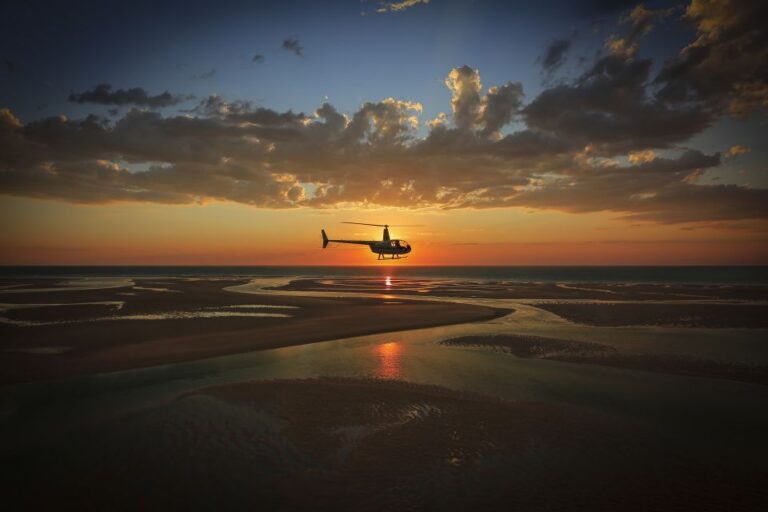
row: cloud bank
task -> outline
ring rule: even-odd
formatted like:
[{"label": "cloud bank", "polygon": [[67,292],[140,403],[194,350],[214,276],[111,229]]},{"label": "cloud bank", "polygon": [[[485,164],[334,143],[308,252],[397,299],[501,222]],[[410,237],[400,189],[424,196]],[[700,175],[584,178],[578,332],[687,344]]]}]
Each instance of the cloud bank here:
[{"label": "cloud bank", "polygon": [[[282,112],[212,95],[184,114],[166,116],[152,110],[134,108],[114,121],[92,116],[77,120],[60,116],[22,123],[7,109],[0,110],[0,193],[87,203],[134,201],[181,204],[211,200],[232,201],[264,208],[397,206],[407,208],[466,208],[521,207],[580,213],[607,211],[630,220],[668,223],[768,219],[768,190],[732,185],[701,184],[701,174],[745,152],[747,148],[709,154],[685,148],[685,143],[725,115],[743,115],[765,107],[767,53],[749,49],[765,37],[765,29],[755,23],[754,5],[736,2],[727,13],[695,0],[683,15],[698,28],[697,38],[653,75],[653,63],[631,51],[614,51],[610,46],[581,75],[545,90],[527,103],[521,83],[511,81],[485,88],[478,70],[466,65],[449,70],[444,82],[451,95],[448,114],[423,120],[421,103],[393,98],[367,102],[348,115],[326,102],[311,113]],[[619,36],[630,48],[667,14],[635,10],[624,20],[626,34]],[[101,103],[146,106],[163,96],[129,95],[134,101],[113,99],[130,91],[105,89]],[[564,58],[567,48],[562,46],[543,58],[553,66]],[[725,56],[739,48],[752,58],[732,58],[723,71]]]}]

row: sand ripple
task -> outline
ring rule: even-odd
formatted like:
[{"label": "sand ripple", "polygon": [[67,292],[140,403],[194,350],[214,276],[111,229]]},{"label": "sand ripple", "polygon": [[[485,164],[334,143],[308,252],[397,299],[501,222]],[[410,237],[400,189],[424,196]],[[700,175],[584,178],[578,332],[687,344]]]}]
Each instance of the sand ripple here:
[{"label": "sand ripple", "polygon": [[[653,444],[653,432],[622,420],[555,405],[510,402],[436,387],[393,381],[325,378],[305,380],[252,381],[203,389],[180,396],[167,405],[104,421],[67,436],[57,445],[39,449],[40,457],[11,455],[15,468],[6,481],[11,494],[5,496],[29,509],[49,508],[62,503],[88,510],[156,509],[333,510],[731,510],[758,509],[768,501],[766,490],[747,468],[710,468],[694,464],[678,454],[673,444]],[[32,481],[36,492],[27,492]]]}]

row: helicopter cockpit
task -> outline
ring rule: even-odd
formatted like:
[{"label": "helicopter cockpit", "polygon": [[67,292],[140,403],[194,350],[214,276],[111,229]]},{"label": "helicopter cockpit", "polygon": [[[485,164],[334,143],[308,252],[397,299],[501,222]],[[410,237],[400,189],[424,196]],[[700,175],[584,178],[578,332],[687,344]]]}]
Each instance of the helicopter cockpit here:
[{"label": "helicopter cockpit", "polygon": [[390,245],[394,248],[400,249],[404,252],[410,252],[411,248],[410,244],[403,240],[392,240]]}]

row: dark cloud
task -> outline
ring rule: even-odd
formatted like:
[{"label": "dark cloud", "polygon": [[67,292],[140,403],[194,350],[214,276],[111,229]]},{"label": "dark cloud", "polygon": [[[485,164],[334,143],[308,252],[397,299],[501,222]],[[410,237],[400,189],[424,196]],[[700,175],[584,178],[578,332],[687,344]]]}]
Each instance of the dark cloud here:
[{"label": "dark cloud", "polygon": [[112,86],[107,83],[103,83],[96,86],[91,90],[80,93],[73,93],[68,96],[68,101],[82,104],[87,103],[91,103],[105,105],[133,105],[157,108],[172,106],[188,100],[190,96],[173,95],[167,91],[152,97],[147,91],[142,88],[136,87],[136,88],[112,90]]},{"label": "dark cloud", "polygon": [[208,71],[198,74],[192,76],[193,79],[202,79],[202,80],[215,78],[216,73],[216,69],[212,69]]},{"label": "dark cloud", "polygon": [[563,63],[567,54],[571,47],[571,41],[567,39],[560,39],[554,41],[548,46],[540,60],[542,68],[546,73],[550,73],[556,71]]},{"label": "dark cloud", "polygon": [[576,213],[603,211],[627,212],[624,217],[632,220],[671,223],[701,221],[717,221],[768,217],[768,206],[764,203],[768,197],[768,190],[755,190],[737,186],[707,185],[696,184],[695,180],[705,169],[720,165],[720,154],[706,155],[696,151],[687,151],[675,159],[656,159],[650,162],[626,167],[610,165],[599,167],[588,165],[576,166],[544,186],[534,187],[516,197],[513,202],[530,207],[549,208]]},{"label": "dark cloud", "polygon": [[259,54],[256,54],[252,57],[251,62],[254,63],[262,63],[265,61],[265,57],[263,55]]},{"label": "dark cloud", "polygon": [[721,156],[719,152],[711,155],[707,155],[695,150],[686,150],[677,159],[659,158],[655,158],[626,168],[629,172],[638,173],[673,173],[695,171],[715,167],[721,163]]},{"label": "dark cloud", "polygon": [[638,4],[622,21],[630,25],[630,33],[626,36],[630,43],[635,43],[642,37],[647,34],[659,23],[667,17],[674,13],[678,9],[673,7],[668,9],[650,10],[645,8],[643,4]]},{"label": "dark cloud", "polygon": [[290,111],[279,113],[267,108],[255,107],[251,102],[239,100],[229,102],[217,95],[211,95],[201,100],[193,109],[186,112],[202,115],[208,118],[219,118],[230,122],[249,123],[261,125],[278,126],[294,125],[307,120],[307,116],[302,113],[296,114]]},{"label": "dark cloud", "polygon": [[709,2],[694,0],[685,11],[684,20],[696,26],[698,35],[694,42],[687,46],[674,58],[665,63],[664,67],[655,80],[660,89],[658,93],[659,98],[672,104],[685,104],[696,103],[705,105],[712,109],[727,110],[737,116],[745,116],[757,109],[768,107],[768,29],[765,22],[768,17],[768,2],[737,0],[729,2]]},{"label": "dark cloud", "polygon": [[16,73],[18,70],[18,66],[13,62],[9,60],[5,60],[4,63],[5,68],[8,73]]},{"label": "dark cloud", "polygon": [[300,43],[298,39],[294,37],[290,37],[283,40],[282,47],[283,49],[291,52],[298,56],[303,56],[303,52],[304,48]]},{"label": "dark cloud", "polygon": [[601,58],[587,71],[571,83],[557,86],[544,91],[523,110],[523,116],[530,127],[546,131],[575,145],[590,146],[609,155],[649,148],[667,148],[684,141],[709,126],[715,120],[710,110],[685,106],[671,108],[663,102],[648,98],[646,87],[652,64],[648,59],[628,58],[618,55],[609,55]]},{"label": "dark cloud", "polygon": [[518,113],[524,96],[523,91],[522,84],[509,82],[499,87],[491,87],[483,100],[483,105],[480,117],[480,123],[482,127],[480,134],[486,137],[495,135],[505,126],[510,123],[514,115]]},{"label": "dark cloud", "polygon": [[220,96],[216,95],[210,95],[200,100],[195,107],[190,110],[184,111],[187,112],[202,115],[209,117],[227,115],[247,111],[252,108],[252,102],[241,100],[228,102]]},{"label": "dark cloud", "polygon": [[634,56],[638,50],[640,40],[649,33],[658,24],[677,10],[677,8],[650,10],[639,4],[621,19],[621,23],[629,27],[623,36],[612,35],[605,44],[612,54],[628,57]]}]

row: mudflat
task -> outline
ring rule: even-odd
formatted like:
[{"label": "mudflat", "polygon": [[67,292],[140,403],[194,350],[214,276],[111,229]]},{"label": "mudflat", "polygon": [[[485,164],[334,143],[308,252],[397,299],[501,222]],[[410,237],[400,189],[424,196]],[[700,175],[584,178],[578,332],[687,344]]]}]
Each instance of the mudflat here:
[{"label": "mudflat", "polygon": [[464,304],[353,298],[318,298],[247,294],[230,291],[226,287],[247,283],[246,279],[137,279],[125,285],[99,289],[78,289],[53,281],[2,283],[6,286],[21,285],[0,290],[0,385],[150,366],[376,333],[491,319],[505,314],[508,310]]},{"label": "mudflat", "polygon": [[20,457],[10,478],[12,495],[30,509],[73,503],[86,510],[186,509],[349,510],[745,510],[765,504],[766,491],[758,476],[741,467],[711,468],[693,464],[672,445],[662,442],[653,430],[616,417],[555,404],[515,402],[437,387],[403,382],[362,379],[326,378],[243,382],[200,389],[182,395],[163,407],[102,421],[66,438],[68,442],[39,448],[41,466],[35,457]]}]

